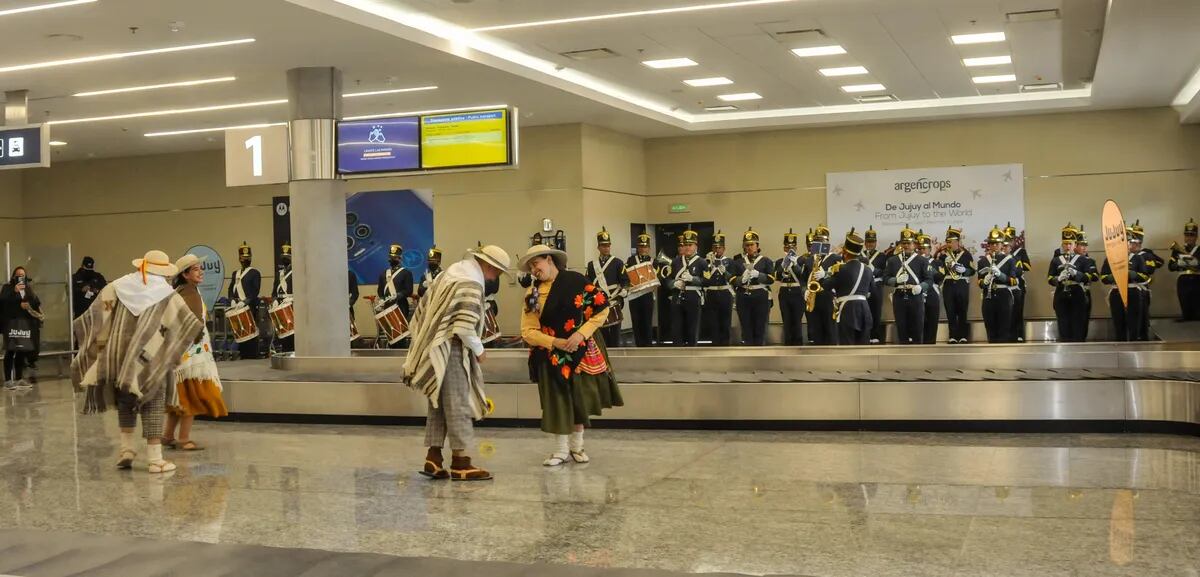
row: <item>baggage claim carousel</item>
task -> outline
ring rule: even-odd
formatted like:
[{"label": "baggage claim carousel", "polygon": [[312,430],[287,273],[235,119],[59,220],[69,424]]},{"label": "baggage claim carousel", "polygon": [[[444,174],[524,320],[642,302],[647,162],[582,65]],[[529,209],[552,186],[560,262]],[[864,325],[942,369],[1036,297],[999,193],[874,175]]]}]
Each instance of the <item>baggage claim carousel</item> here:
[{"label": "baggage claim carousel", "polygon": [[[1161,432],[1200,435],[1200,323],[1182,324],[1164,320],[1154,323],[1160,340],[1146,343],[1051,343],[844,347],[611,348],[611,359],[626,403],[592,422],[599,427],[936,431]],[[221,364],[226,398],[233,419],[250,421],[367,424],[420,424],[425,414],[425,398],[399,384],[405,351],[363,350],[348,358],[300,358],[280,355],[266,361]],[[536,426],[541,412],[536,384],[529,383],[525,349],[491,349],[485,365],[486,388],[497,407],[484,426]]]}]

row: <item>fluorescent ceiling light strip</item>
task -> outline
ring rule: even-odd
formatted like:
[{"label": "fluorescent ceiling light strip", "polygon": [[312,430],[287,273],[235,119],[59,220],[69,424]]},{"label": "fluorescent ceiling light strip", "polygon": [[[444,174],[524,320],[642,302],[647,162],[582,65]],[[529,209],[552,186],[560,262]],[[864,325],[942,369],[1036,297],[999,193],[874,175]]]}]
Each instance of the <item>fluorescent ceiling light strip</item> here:
[{"label": "fluorescent ceiling light strip", "polygon": [[964,58],[963,62],[965,66],[970,67],[1010,64],[1011,64],[1012,60],[1010,55],[1003,55],[1001,56],[980,57],[970,58]]},{"label": "fluorescent ceiling light strip", "polygon": [[66,7],[97,2],[99,0],[69,0],[59,2],[8,9],[0,10],[0,16],[4,16]]},{"label": "fluorescent ceiling light strip", "polygon": [[107,54],[28,64],[0,67],[0,73],[55,67],[69,65],[120,59],[139,56],[195,50],[199,49],[221,47],[255,42],[253,38],[178,46],[138,51]]},{"label": "fluorescent ceiling light strip", "polygon": [[1006,38],[1004,32],[992,32],[990,33],[983,33],[956,35],[950,37],[952,41],[955,45],[975,44],[997,42],[1003,42]]},{"label": "fluorescent ceiling light strip", "polygon": [[720,95],[716,98],[728,102],[737,101],[758,100],[764,98],[757,93],[750,92],[748,93],[740,93]]},{"label": "fluorescent ceiling light strip", "polygon": [[973,83],[980,84],[1014,82],[1017,76],[1010,74],[1007,75],[1000,75],[984,76],[972,77]]},{"label": "fluorescent ceiling light strip", "polygon": [[116,120],[174,115],[254,107],[284,104],[288,103],[288,99],[278,99],[274,100],[260,101],[232,104],[178,109],[173,109],[96,117],[49,121],[45,124],[53,125],[72,124]]},{"label": "fluorescent ceiling light strip", "polygon": [[820,74],[827,77],[833,77],[868,74],[868,70],[862,66],[851,66],[849,67],[825,68],[819,69]]},{"label": "fluorescent ceiling light strip", "polygon": [[1174,99],[1172,104],[1175,106],[1186,106],[1192,102],[1200,91],[1200,69],[1199,67],[1189,80],[1177,94]]},{"label": "fluorescent ceiling light strip", "polygon": [[353,93],[347,93],[342,95],[343,98],[349,98],[369,96],[422,91],[436,90],[439,87],[432,85],[428,86],[424,86],[407,88],[382,90]]},{"label": "fluorescent ceiling light strip", "polygon": [[710,78],[702,78],[698,79],[684,80],[684,83],[693,87],[702,87],[717,86],[733,84],[731,79],[724,77],[712,77]]},{"label": "fluorescent ceiling light strip", "polygon": [[738,107],[731,105],[719,105],[717,106],[709,106],[704,108],[705,111],[710,112],[729,111],[738,110]]},{"label": "fluorescent ceiling light strip", "polygon": [[507,108],[508,104],[494,104],[490,105],[485,105],[429,110],[425,110],[375,114],[344,117],[342,120],[359,120],[390,117],[415,116],[464,111],[470,111]]},{"label": "fluorescent ceiling light strip", "polygon": [[146,133],[144,137],[157,137],[181,135],[195,134],[240,129],[246,129],[261,128],[288,125],[284,122],[278,123],[265,123],[218,127],[211,128],[193,129],[170,131]]},{"label": "fluorescent ceiling light strip", "polygon": [[665,59],[643,61],[642,64],[655,69],[661,69],[685,67],[696,66],[698,63],[688,58],[671,58]]},{"label": "fluorescent ceiling light strip", "polygon": [[841,88],[844,92],[851,93],[873,92],[886,90],[885,86],[881,84],[865,84],[861,85],[852,85],[842,86]]},{"label": "fluorescent ceiling light strip", "polygon": [[808,57],[845,54],[846,50],[841,45],[830,45],[804,48],[798,48],[790,50],[797,56],[802,57]]},{"label": "fluorescent ceiling light strip", "polygon": [[583,22],[643,16],[691,12],[709,10],[793,2],[798,0],[744,0],[742,1],[696,5],[615,13],[567,18],[546,20],[482,27],[471,29],[472,32],[482,32]]},{"label": "fluorescent ceiling light strip", "polygon": [[72,96],[84,97],[133,92],[169,88],[182,87],[234,81],[237,77],[229,76],[224,77],[198,80],[140,86],[84,92],[77,93]]},{"label": "fluorescent ceiling light strip", "polygon": [[53,140],[48,143],[50,147],[51,146],[66,146],[68,143],[65,141]]}]

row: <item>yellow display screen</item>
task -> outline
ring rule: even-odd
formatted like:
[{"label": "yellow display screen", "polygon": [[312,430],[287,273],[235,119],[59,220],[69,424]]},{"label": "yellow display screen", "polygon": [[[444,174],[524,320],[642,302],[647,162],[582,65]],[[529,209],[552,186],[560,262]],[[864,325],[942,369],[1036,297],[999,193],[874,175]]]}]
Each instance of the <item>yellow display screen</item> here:
[{"label": "yellow display screen", "polygon": [[421,143],[421,165],[423,169],[451,168],[509,164],[510,160],[508,109],[425,116],[421,117],[420,135]]}]

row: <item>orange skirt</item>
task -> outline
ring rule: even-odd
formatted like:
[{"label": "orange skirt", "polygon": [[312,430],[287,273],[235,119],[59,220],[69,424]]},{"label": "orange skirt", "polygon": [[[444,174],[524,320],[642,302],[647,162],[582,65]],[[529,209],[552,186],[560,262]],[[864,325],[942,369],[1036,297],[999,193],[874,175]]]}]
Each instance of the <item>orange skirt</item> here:
[{"label": "orange skirt", "polygon": [[203,415],[216,418],[226,416],[228,412],[220,390],[212,380],[187,379],[176,384],[178,397],[178,405],[168,408],[171,413],[182,416],[190,416]]}]

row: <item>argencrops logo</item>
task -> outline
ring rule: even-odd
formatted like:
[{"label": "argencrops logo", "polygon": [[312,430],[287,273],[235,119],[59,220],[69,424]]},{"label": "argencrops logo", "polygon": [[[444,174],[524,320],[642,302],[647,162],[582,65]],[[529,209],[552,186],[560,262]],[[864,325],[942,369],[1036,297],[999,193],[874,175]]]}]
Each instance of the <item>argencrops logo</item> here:
[{"label": "argencrops logo", "polygon": [[894,188],[895,191],[902,191],[905,193],[917,192],[925,194],[932,190],[936,190],[940,192],[951,188],[952,184],[950,180],[934,180],[924,177],[914,181],[900,181],[895,183]]}]

